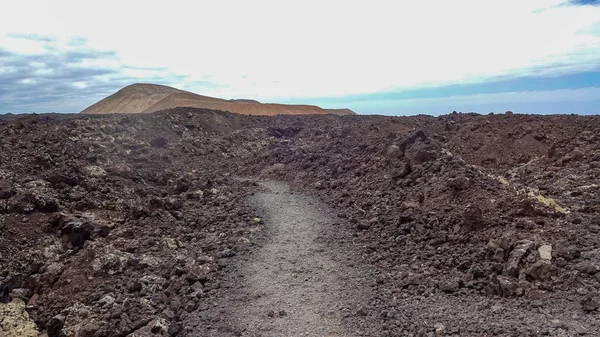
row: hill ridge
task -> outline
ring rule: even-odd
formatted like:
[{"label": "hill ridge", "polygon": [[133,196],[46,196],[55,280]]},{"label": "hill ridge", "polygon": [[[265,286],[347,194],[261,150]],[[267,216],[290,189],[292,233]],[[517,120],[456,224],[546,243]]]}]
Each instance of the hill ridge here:
[{"label": "hill ridge", "polygon": [[146,83],[135,83],[125,87],[84,109],[81,113],[86,114],[133,113],[149,113],[179,107],[189,107],[210,109],[228,111],[240,114],[263,115],[292,114],[356,114],[349,109],[324,109],[315,105],[297,104],[262,103],[251,99],[235,99],[229,100],[201,95],[191,92],[163,85]]}]

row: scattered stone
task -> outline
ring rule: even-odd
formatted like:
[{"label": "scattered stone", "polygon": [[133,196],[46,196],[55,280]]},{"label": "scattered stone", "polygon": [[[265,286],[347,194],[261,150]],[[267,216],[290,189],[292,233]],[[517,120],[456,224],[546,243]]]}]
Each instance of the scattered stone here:
[{"label": "scattered stone", "polygon": [[539,260],[529,267],[528,267],[526,271],[526,275],[536,280],[541,281],[546,281],[551,280],[552,277],[558,274],[558,268],[553,265],[547,260]]},{"label": "scattered stone", "polygon": [[17,289],[13,289],[11,293],[13,299],[14,298],[19,299],[26,303],[28,302],[33,293],[31,289],[23,288],[15,288]]},{"label": "scattered stone", "polygon": [[587,295],[581,302],[582,308],[584,312],[589,313],[599,310],[600,304],[596,295]]},{"label": "scattered stone", "polygon": [[143,285],[139,280],[135,280],[128,283],[128,288],[129,292],[138,292],[142,290],[143,286]]},{"label": "scattered stone", "polygon": [[444,336],[446,333],[446,328],[444,324],[440,323],[436,323],[435,325],[434,323],[435,335],[439,337],[441,336]]},{"label": "scattered stone", "polygon": [[505,250],[500,247],[493,247],[491,258],[492,260],[499,263],[503,263],[505,258]]},{"label": "scattered stone", "polygon": [[516,280],[512,278],[503,276],[498,276],[497,279],[499,285],[503,296],[507,297],[522,296],[525,291],[521,288]]},{"label": "scattered stone", "polygon": [[96,333],[101,330],[101,326],[97,323],[96,322],[92,322],[87,324],[86,324],[80,329],[78,333],[78,337],[95,337]]},{"label": "scattered stone", "polygon": [[542,260],[550,261],[552,258],[552,246],[550,245],[543,245],[538,248],[538,252]]},{"label": "scattered stone", "polygon": [[106,307],[111,306],[115,303],[115,299],[112,294],[108,294],[104,296],[98,301],[98,304],[103,307]]},{"label": "scattered stone", "polygon": [[151,326],[150,330],[153,334],[157,334],[161,333],[164,334],[168,333],[169,329],[169,325],[164,318],[158,318],[150,323],[149,322],[150,328]]},{"label": "scattered stone", "polygon": [[163,137],[156,137],[158,138],[154,138],[150,143],[151,146],[154,147],[158,148],[163,147],[167,145],[167,142],[165,138]]},{"label": "scattered stone", "polygon": [[449,280],[442,282],[440,285],[440,289],[445,292],[449,293],[453,293],[459,290],[460,286],[460,284],[458,280]]},{"label": "scattered stone", "polygon": [[466,177],[462,176],[458,176],[460,177],[452,178],[448,179],[446,183],[447,186],[454,189],[455,190],[463,190],[467,189],[470,185],[470,180]]},{"label": "scattered stone", "polygon": [[179,211],[171,211],[171,216],[172,214],[174,218],[178,220],[182,220],[184,217],[183,212]]},{"label": "scattered stone", "polygon": [[371,226],[372,225],[365,221],[362,221],[356,225],[356,228],[359,230],[368,230]]},{"label": "scattered stone", "polygon": [[463,220],[465,225],[468,229],[473,231],[480,230],[485,226],[485,219],[483,215],[483,211],[477,205],[468,204],[463,211]]},{"label": "scattered stone", "polygon": [[567,261],[571,261],[576,259],[580,257],[582,255],[581,254],[580,250],[576,247],[572,245],[568,245],[564,246],[559,246],[556,252],[556,255],[563,258]]},{"label": "scattered stone", "polygon": [[235,251],[234,251],[230,249],[225,249],[217,254],[217,257],[222,258],[230,258],[236,255]]},{"label": "scattered stone", "polygon": [[102,178],[107,176],[107,172],[101,167],[91,165],[93,166],[89,166],[85,167],[84,172],[88,177],[95,178]]},{"label": "scattered stone", "polygon": [[139,259],[135,258],[133,254],[121,251],[111,246],[106,246],[100,251],[96,253],[96,258],[91,262],[92,270],[98,275],[107,275],[111,276],[122,272],[129,267],[133,265],[133,261],[139,261]]},{"label": "scattered stone", "polygon": [[81,248],[87,240],[90,240],[98,236],[106,237],[115,226],[114,223],[99,219],[93,213],[60,213],[53,221],[59,229],[59,234],[63,235],[63,242],[67,243],[72,247],[77,247]]},{"label": "scattered stone", "polygon": [[392,158],[396,156],[400,153],[400,148],[398,145],[394,144],[389,146],[386,152],[386,155],[391,158]]},{"label": "scattered stone", "polygon": [[133,171],[132,167],[126,164],[117,164],[108,168],[108,172],[114,175],[119,176],[125,178],[127,178],[131,177]]},{"label": "scattered stone", "polygon": [[356,316],[360,316],[364,317],[368,315],[368,314],[367,310],[363,307],[360,307],[356,312]]},{"label": "scattered stone", "polygon": [[588,260],[578,263],[575,267],[575,269],[583,273],[592,275],[595,274],[600,271],[600,266],[592,261]]},{"label": "scattered stone", "polygon": [[519,275],[521,261],[534,245],[533,241],[526,240],[522,240],[517,242],[512,250],[509,255],[508,261],[505,266],[505,275],[515,277]]},{"label": "scattered stone", "polygon": [[499,303],[495,303],[495,304],[491,306],[490,310],[494,313],[498,313],[505,309],[503,305]]},{"label": "scattered stone", "polygon": [[8,199],[14,195],[13,186],[13,185],[12,181],[8,180],[4,179],[6,180],[0,180],[0,199]]},{"label": "scattered stone", "polygon": [[60,314],[55,316],[49,321],[46,330],[47,328],[48,337],[60,337],[61,333],[61,331],[65,323],[66,318],[64,315]]},{"label": "scattered stone", "polygon": [[184,309],[188,312],[192,312],[194,311],[196,307],[196,303],[193,301],[188,301],[185,306]]}]

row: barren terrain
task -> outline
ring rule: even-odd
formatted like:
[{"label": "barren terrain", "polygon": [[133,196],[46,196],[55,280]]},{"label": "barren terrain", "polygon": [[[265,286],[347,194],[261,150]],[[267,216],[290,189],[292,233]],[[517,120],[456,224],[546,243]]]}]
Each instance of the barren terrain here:
[{"label": "barren terrain", "polygon": [[355,114],[350,109],[325,109],[312,105],[299,105],[264,103],[249,99],[240,99],[228,100],[200,95],[162,85],[148,84],[134,84],[126,87],[83,110],[83,114],[132,113],[149,113],[177,107],[188,107],[220,110],[249,115],[307,114],[335,114],[342,115]]},{"label": "barren terrain", "polygon": [[436,117],[337,116],[333,115],[247,116],[211,110],[179,108],[149,114],[0,116],[0,336],[380,336],[595,336],[600,328],[600,186],[600,117],[562,116],[452,114]]}]

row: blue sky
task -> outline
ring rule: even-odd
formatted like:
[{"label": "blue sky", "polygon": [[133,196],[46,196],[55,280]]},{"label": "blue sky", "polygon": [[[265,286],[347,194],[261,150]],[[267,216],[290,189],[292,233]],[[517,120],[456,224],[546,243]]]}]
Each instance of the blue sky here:
[{"label": "blue sky", "polygon": [[271,0],[171,1],[168,6],[139,0],[89,3],[73,0],[23,0],[11,4],[11,10],[0,12],[0,113],[49,112],[77,112],[126,85],[139,82],[163,84],[205,95],[227,98],[251,98],[266,102],[300,103],[315,104],[330,108],[348,107],[359,113],[399,115],[426,113],[436,115],[453,111],[547,113],[600,113],[600,1],[530,0],[483,1],[479,0],[433,0],[411,1],[374,0],[366,2],[312,0],[283,2]]},{"label": "blue sky", "polygon": [[[581,114],[600,114],[600,70],[555,76],[533,76],[471,84],[456,84],[438,87],[408,89],[404,90],[343,97],[315,98],[312,103],[325,107],[350,106],[364,114],[400,114],[404,115],[425,114],[440,114],[456,111],[485,113],[492,112],[500,113],[509,110],[516,112],[543,114],[574,113]],[[302,100],[285,100],[289,103],[300,103]]]}]

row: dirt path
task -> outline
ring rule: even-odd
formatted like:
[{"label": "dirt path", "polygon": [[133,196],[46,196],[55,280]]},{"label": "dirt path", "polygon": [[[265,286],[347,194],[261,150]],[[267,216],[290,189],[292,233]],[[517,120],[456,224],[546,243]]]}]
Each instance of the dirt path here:
[{"label": "dirt path", "polygon": [[352,244],[339,236],[335,227],[340,225],[337,218],[331,214],[325,205],[311,197],[290,192],[288,186],[282,183],[265,182],[260,184],[264,189],[253,197],[252,201],[264,215],[264,230],[256,251],[240,258],[239,263],[227,271],[229,278],[224,286],[230,290],[223,292],[224,298],[219,299],[220,325],[218,336],[275,336],[340,337],[363,336],[361,329],[367,312],[362,307],[370,293],[369,287],[364,284],[370,278],[365,270],[357,267],[353,253],[343,250]]}]

